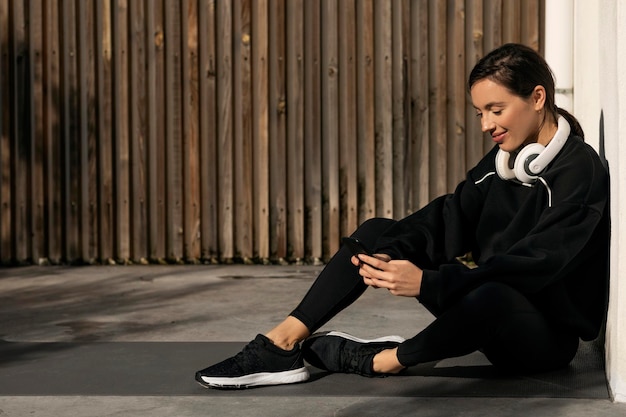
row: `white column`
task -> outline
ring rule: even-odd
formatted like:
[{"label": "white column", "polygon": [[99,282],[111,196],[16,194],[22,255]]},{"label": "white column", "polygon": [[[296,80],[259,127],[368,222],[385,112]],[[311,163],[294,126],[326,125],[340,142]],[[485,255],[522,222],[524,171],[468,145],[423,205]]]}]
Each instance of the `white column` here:
[{"label": "white column", "polygon": [[573,49],[573,36],[574,0],[546,0],[545,7],[546,22],[545,39],[545,58],[554,73],[556,85],[556,104],[560,107],[572,112],[573,108],[573,62],[574,58]]},{"label": "white column", "polygon": [[605,137],[606,151],[611,177],[611,260],[610,264],[611,272],[610,297],[607,321],[606,347],[607,375],[613,399],[618,402],[626,402],[626,143],[626,71],[626,4],[619,0],[600,0],[599,4],[600,10],[600,40],[598,47],[600,51],[599,70],[600,99],[605,121]]}]

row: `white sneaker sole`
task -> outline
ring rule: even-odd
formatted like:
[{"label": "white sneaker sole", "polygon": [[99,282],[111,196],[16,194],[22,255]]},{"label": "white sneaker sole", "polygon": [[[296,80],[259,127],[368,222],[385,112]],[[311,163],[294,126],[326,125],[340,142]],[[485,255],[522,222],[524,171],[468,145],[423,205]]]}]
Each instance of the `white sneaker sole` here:
[{"label": "white sneaker sole", "polygon": [[223,388],[238,389],[259,386],[277,385],[288,384],[303,382],[309,379],[309,370],[305,367],[281,372],[271,372],[251,374],[238,377],[210,377],[200,376],[200,380],[197,380],[202,386],[214,388]]},{"label": "white sneaker sole", "polygon": [[401,343],[405,341],[403,337],[395,335],[385,336],[374,339],[362,339],[346,333],[338,331],[331,331],[327,332],[324,332],[312,335],[311,338],[314,338],[328,336],[335,336],[343,338],[349,340],[357,342],[366,344],[371,343],[390,342]]}]

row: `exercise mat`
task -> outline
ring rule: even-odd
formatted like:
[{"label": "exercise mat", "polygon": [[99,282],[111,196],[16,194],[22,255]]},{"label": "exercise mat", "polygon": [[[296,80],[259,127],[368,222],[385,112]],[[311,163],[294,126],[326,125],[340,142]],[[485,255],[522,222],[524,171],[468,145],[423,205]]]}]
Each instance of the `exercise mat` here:
[{"label": "exercise mat", "polygon": [[463,357],[424,364],[411,368],[401,375],[385,378],[368,378],[355,375],[332,374],[310,367],[311,379],[305,383],[282,386],[261,387],[247,390],[218,390],[202,388],[194,380],[195,371],[234,354],[244,346],[243,342],[136,342],[52,343],[0,342],[0,396],[272,396],[468,397],[524,397],[605,399],[609,398],[602,352],[592,343],[581,343],[577,356],[569,367],[561,370],[531,375],[503,375],[487,362],[483,355],[477,352]]}]

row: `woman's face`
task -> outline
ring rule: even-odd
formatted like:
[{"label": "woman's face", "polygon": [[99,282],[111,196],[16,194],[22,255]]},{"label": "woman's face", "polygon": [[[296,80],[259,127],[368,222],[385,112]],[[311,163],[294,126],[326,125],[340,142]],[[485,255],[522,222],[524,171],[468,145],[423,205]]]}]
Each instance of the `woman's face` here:
[{"label": "woman's face", "polygon": [[525,99],[513,94],[506,88],[500,84],[489,79],[484,79],[477,82],[472,86],[470,91],[473,104],[480,119],[482,131],[490,134],[494,142],[498,144],[503,151],[512,152],[517,150],[524,145],[531,142],[536,142],[543,118],[542,111],[545,100],[545,89],[540,86],[536,87],[530,98]]}]

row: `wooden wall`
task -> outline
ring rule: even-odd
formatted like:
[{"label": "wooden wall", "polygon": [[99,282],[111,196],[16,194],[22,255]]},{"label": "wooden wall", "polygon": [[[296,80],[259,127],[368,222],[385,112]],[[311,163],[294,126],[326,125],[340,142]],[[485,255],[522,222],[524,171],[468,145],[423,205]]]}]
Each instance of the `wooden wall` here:
[{"label": "wooden wall", "polygon": [[315,262],[327,260],[338,248],[340,237],[350,233],[361,222],[374,216],[401,218],[444,192],[449,192],[491,144],[483,139],[465,88],[467,74],[478,58],[496,46],[514,40],[542,50],[543,0],[1,0],[0,11],[0,263],[9,265],[35,263],[219,262],[238,261],[275,262]]}]

